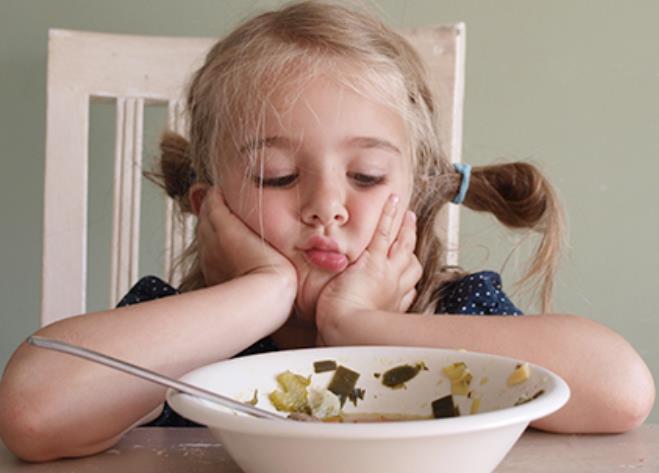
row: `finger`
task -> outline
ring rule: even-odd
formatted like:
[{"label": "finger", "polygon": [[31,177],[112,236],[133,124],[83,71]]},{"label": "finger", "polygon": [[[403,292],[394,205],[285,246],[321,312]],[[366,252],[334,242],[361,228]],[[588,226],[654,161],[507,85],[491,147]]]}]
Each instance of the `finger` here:
[{"label": "finger", "polygon": [[229,218],[230,220],[233,215],[225,201],[221,190],[214,185],[207,194],[202,205],[202,211],[205,207],[206,212],[205,216],[206,216],[211,226],[215,231],[219,230],[221,226],[226,226]]},{"label": "finger", "polygon": [[405,214],[395,242],[391,247],[389,251],[389,257],[393,258],[398,256],[403,257],[413,252],[415,248],[417,238],[416,225],[416,216],[413,211],[407,210]]},{"label": "finger", "polygon": [[401,300],[401,302],[399,308],[400,312],[407,312],[414,301],[415,297],[416,299],[416,294],[417,294],[415,289],[412,289],[406,293]]},{"label": "finger", "polygon": [[399,287],[404,289],[409,289],[415,287],[421,278],[423,274],[423,267],[415,256],[413,256],[410,261],[408,265],[402,272],[399,279]]},{"label": "finger", "polygon": [[390,237],[399,198],[396,194],[391,194],[384,205],[381,216],[372,239],[368,247],[369,251],[374,252],[380,252],[386,254],[390,245]]}]

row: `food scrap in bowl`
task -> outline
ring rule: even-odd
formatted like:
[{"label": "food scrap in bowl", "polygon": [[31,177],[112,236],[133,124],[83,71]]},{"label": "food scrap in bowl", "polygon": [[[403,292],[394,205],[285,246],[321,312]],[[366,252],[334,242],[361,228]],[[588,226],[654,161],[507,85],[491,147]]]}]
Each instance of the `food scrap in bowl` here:
[{"label": "food scrap in bowl", "polygon": [[346,367],[339,365],[332,361],[326,361],[314,363],[315,373],[334,370],[334,374],[327,388],[321,389],[310,386],[312,376],[306,377],[287,371],[279,374],[276,378],[280,389],[271,392],[268,397],[275,408],[280,411],[310,415],[322,419],[330,419],[340,415],[342,407],[347,399],[351,400],[356,407],[358,399],[364,399],[365,391],[355,386],[360,374]]},{"label": "food scrap in bowl", "polygon": [[311,382],[310,377],[304,377],[287,370],[276,377],[277,382],[281,389],[273,391],[267,395],[274,407],[279,411],[309,413],[308,393],[307,388]]},{"label": "food scrap in bowl", "polygon": [[413,366],[408,364],[397,366],[386,371],[382,376],[382,384],[393,389],[404,388],[406,382],[412,379],[422,370],[428,370],[427,366],[422,361]]},{"label": "food scrap in bowl", "polygon": [[521,364],[517,364],[514,371],[512,372],[507,381],[508,386],[516,385],[522,383],[527,380],[530,376],[530,368],[528,363],[523,363]]},{"label": "food scrap in bowl", "polygon": [[[451,393],[430,401],[430,412],[426,415],[395,413],[344,413],[343,408],[348,399],[357,407],[358,400],[364,400],[365,390],[356,386],[361,374],[332,360],[321,360],[313,363],[314,374],[335,371],[326,388],[311,386],[311,375],[307,377],[288,371],[280,373],[276,378],[279,388],[271,392],[268,396],[273,406],[279,411],[289,412],[292,416],[300,415],[327,422],[370,422],[433,419],[456,417],[462,415],[454,396],[464,396],[472,401],[468,413],[472,415],[480,411],[482,396],[470,389],[474,376],[465,362],[458,361],[443,367],[442,372],[451,382]],[[404,364],[396,366],[382,373],[373,373],[374,377],[380,380],[382,385],[392,389],[406,388],[406,384],[413,379],[422,371],[430,371],[425,363],[421,361],[414,364]],[[528,363],[518,363],[507,379],[508,387],[519,385],[529,379],[531,372]],[[531,394],[522,394],[513,405],[516,406],[530,401],[543,394],[543,389]],[[480,380],[480,385],[486,384],[489,378],[485,377]]]}]

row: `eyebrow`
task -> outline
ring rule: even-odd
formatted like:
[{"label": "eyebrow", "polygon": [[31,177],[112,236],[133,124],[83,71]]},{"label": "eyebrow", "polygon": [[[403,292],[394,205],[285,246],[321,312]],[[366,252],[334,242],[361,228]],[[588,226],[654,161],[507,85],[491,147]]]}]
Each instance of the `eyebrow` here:
[{"label": "eyebrow", "polygon": [[380,138],[374,137],[361,136],[357,137],[354,137],[346,141],[348,146],[356,147],[366,149],[379,149],[391,152],[398,155],[402,154],[399,148],[389,141]]},{"label": "eyebrow", "polygon": [[240,154],[257,151],[264,148],[273,148],[290,149],[294,148],[293,142],[289,138],[282,136],[276,135],[263,138],[256,138],[248,140],[239,150]]},{"label": "eyebrow", "polygon": [[[298,145],[285,136],[276,135],[263,138],[257,138],[251,139],[240,148],[239,152],[243,154],[247,152],[253,152],[265,148],[277,148],[287,150],[297,148]],[[399,148],[389,141],[381,138],[365,136],[358,136],[347,139],[344,144],[345,147],[355,147],[365,149],[380,149],[398,155],[402,154]]]}]

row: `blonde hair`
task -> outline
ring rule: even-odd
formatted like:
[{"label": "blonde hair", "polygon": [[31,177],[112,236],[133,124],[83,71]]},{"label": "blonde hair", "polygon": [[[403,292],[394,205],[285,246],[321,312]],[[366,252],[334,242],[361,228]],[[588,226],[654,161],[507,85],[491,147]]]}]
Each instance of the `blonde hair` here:
[{"label": "blonde hair", "polygon": [[[415,312],[434,312],[442,284],[465,274],[459,269],[441,267],[444,248],[434,229],[437,213],[457,193],[461,179],[443,152],[439,138],[437,112],[421,58],[405,39],[369,14],[339,5],[314,1],[302,1],[259,15],[243,23],[210,50],[203,65],[194,76],[188,90],[189,140],[167,131],[161,139],[160,171],[151,174],[178,203],[181,212],[191,212],[187,189],[195,182],[214,183],[222,178],[222,162],[236,153],[221,154],[219,150],[242,144],[249,133],[262,131],[266,109],[272,101],[272,95],[285,87],[287,100],[295,101],[294,94],[316,75],[341,69],[332,77],[355,91],[392,107],[400,114],[407,126],[414,172],[413,192],[410,207],[417,215],[418,238],[415,252],[423,267],[423,275],[417,286],[417,296],[409,310]],[[522,282],[533,280],[541,286],[542,309],[548,310],[562,236],[562,217],[556,196],[549,183],[535,167],[524,162],[473,168],[470,188],[463,205],[475,210],[490,212],[507,227],[538,230],[542,236],[537,252]],[[186,292],[205,286],[195,239],[180,258],[186,272],[179,289]]]}]

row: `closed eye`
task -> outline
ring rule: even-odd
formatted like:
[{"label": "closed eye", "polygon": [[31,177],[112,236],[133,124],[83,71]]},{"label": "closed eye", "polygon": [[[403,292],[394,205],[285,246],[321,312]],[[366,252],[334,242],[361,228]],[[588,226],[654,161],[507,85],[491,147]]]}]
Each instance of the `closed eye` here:
[{"label": "closed eye", "polygon": [[[265,187],[285,188],[290,186],[295,183],[298,178],[298,174],[291,174],[289,175],[264,178],[255,175],[254,180],[256,184]],[[347,176],[354,181],[357,186],[362,187],[372,187],[384,183],[386,179],[386,176],[377,176],[358,173],[351,173]]]},{"label": "closed eye", "polygon": [[349,177],[354,180],[356,184],[360,187],[368,187],[375,186],[381,184],[385,182],[386,177],[382,175],[378,176],[369,175],[358,173],[349,174]]},{"label": "closed eye", "polygon": [[259,176],[254,177],[254,180],[257,185],[261,185],[264,187],[287,187],[293,184],[296,180],[298,176],[297,174],[290,174],[292,175],[279,176],[275,177],[263,178]]}]

